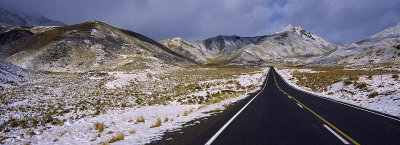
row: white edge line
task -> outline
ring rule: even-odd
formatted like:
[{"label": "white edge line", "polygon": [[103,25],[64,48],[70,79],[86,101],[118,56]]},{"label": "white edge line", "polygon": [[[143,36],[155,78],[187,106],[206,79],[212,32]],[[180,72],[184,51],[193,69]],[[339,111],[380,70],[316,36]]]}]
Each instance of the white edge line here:
[{"label": "white edge line", "polygon": [[[264,89],[268,81],[268,78],[269,74],[268,72],[266,76],[267,76],[266,80],[267,79],[265,84],[261,91],[254,97],[240,110],[223,126],[220,130],[205,143],[205,145],[211,145],[211,144],[222,132],[239,114],[255,99],[261,92],[263,92]],[[271,70],[271,67],[270,68]]]},{"label": "white edge line", "polygon": [[338,138],[345,144],[351,144],[348,142],[334,131],[328,126],[324,124],[323,125],[323,126]]},{"label": "white edge line", "polygon": [[303,106],[298,103],[296,104],[301,108],[303,108]]},{"label": "white edge line", "polygon": [[388,116],[382,113],[379,113],[368,110],[364,108],[349,104],[336,100],[323,96],[319,96],[318,94],[313,94],[306,91],[304,91],[295,87],[294,87],[288,83],[286,81],[279,73],[277,73],[288,86],[299,91],[306,93],[310,95],[312,95],[323,99],[337,103],[350,107],[361,110],[377,115],[391,119],[396,121],[400,121],[399,119]]}]

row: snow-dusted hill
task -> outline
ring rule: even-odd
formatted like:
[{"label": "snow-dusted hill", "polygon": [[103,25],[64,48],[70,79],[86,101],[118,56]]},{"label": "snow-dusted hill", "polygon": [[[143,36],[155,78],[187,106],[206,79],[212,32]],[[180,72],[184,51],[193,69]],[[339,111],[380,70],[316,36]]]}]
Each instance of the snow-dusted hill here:
[{"label": "snow-dusted hill", "polygon": [[35,14],[27,14],[20,12],[14,12],[0,7],[0,28],[4,28],[18,26],[29,26],[27,27],[36,26],[61,26],[65,25],[65,24],[59,21],[54,21],[42,16]]},{"label": "snow-dusted hill", "polygon": [[4,83],[8,83],[12,82],[13,83],[17,83],[22,80],[26,77],[31,76],[32,74],[32,73],[17,66],[10,64],[12,63],[5,62],[0,60],[0,85]]},{"label": "snow-dusted hill", "polygon": [[[239,64],[237,65],[250,64],[255,65],[267,61],[276,61],[277,59],[298,57],[299,58],[308,58],[314,56],[323,55],[337,48],[337,46],[328,42],[317,36],[307,31],[299,26],[289,25],[276,34],[252,37],[226,36],[219,36],[197,41],[188,41],[181,38],[175,38],[159,41],[161,43],[177,52],[184,54],[199,62],[206,64]],[[292,61],[299,61],[297,59]]]},{"label": "snow-dusted hill", "polygon": [[85,23],[68,26],[54,27],[41,27],[25,28],[26,30],[36,32],[36,34],[28,37],[23,37],[0,46],[0,52],[8,52],[1,57],[4,60],[26,69],[61,72],[82,72],[92,70],[110,70],[114,69],[123,70],[127,70],[154,68],[167,68],[172,65],[187,64],[193,64],[191,59],[174,52],[153,40],[144,36],[131,31],[119,29],[97,21],[90,21]]},{"label": "snow-dusted hill", "polygon": [[335,51],[326,55],[308,60],[309,65],[327,65],[331,64],[352,65],[366,65],[384,63],[400,63],[400,23],[395,25],[382,31],[359,42],[341,46]]}]

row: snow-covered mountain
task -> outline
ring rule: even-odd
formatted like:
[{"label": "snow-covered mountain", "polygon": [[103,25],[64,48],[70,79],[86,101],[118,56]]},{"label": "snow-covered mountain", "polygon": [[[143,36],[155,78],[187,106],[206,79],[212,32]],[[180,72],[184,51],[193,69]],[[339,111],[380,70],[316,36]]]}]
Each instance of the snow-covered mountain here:
[{"label": "snow-covered mountain", "polygon": [[[337,46],[328,42],[317,36],[307,31],[299,26],[289,25],[276,34],[252,37],[226,36],[219,36],[197,41],[188,41],[181,38],[175,38],[159,41],[164,45],[175,51],[190,57],[195,60],[205,64],[237,64],[241,65],[246,64],[258,64],[267,61],[276,61],[277,59],[288,58],[310,58],[308,57],[323,55],[337,48]],[[292,61],[299,61],[297,59]]]},{"label": "snow-covered mountain", "polygon": [[65,24],[59,21],[57,21],[51,20],[47,18],[37,14],[27,14],[20,12],[14,12],[0,7],[0,28],[5,28],[17,26],[26,26],[30,27],[35,26],[61,26],[65,25]]},{"label": "snow-covered mountain", "polygon": [[330,64],[351,65],[364,65],[384,63],[400,63],[400,23],[397,24],[378,33],[365,39],[358,42],[342,46],[341,46],[336,50],[330,53],[320,57],[316,57],[308,60],[309,65],[326,65]]},{"label": "snow-covered mountain", "polygon": [[0,45],[1,59],[12,63],[23,68],[35,70],[61,72],[82,72],[92,70],[110,70],[114,69],[121,70],[129,70],[153,68],[167,68],[173,66],[194,64],[195,62],[188,57],[178,54],[153,40],[149,38],[134,32],[113,27],[104,23],[96,21],[90,21],[80,24],[67,26],[53,27],[40,27],[26,28],[22,31],[35,32],[34,35],[23,37],[5,44]]}]

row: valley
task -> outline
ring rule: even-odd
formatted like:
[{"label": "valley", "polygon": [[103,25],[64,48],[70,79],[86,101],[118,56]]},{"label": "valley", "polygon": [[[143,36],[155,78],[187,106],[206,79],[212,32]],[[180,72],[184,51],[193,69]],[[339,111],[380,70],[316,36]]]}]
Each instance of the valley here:
[{"label": "valley", "polygon": [[[186,40],[180,37],[157,41],[136,32],[112,26],[101,21],[89,21],[78,24],[70,25],[44,18],[27,21],[16,21],[23,19],[32,19],[28,16],[18,16],[2,10],[1,21],[0,48],[0,144],[107,144],[111,143],[128,144],[142,144],[153,143],[163,138],[166,132],[179,130],[185,127],[188,122],[222,113],[230,106],[242,100],[248,100],[256,93],[262,92],[267,78],[272,78],[272,68],[290,86],[313,95],[349,104],[398,119],[400,115],[400,23],[358,42],[344,45],[333,44],[299,26],[289,25],[278,32],[272,34],[250,37],[220,35],[202,40]],[[269,89],[277,89],[268,83]]]}]

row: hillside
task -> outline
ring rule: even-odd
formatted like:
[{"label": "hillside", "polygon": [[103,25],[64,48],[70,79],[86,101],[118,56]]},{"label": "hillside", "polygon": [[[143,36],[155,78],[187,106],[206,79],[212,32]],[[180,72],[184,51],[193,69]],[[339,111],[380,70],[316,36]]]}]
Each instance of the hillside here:
[{"label": "hillside", "polygon": [[57,21],[51,20],[47,18],[37,14],[27,14],[20,12],[14,12],[0,7],[0,28],[4,28],[18,26],[26,26],[30,27],[35,26],[61,26],[65,25],[65,24],[59,21]]},{"label": "hillside", "polygon": [[382,31],[376,34],[358,42],[342,46],[341,46],[335,51],[326,55],[309,60],[309,65],[361,65],[380,64],[384,63],[391,64],[399,64],[400,60],[400,23],[397,24]]},{"label": "hillside", "polygon": [[0,60],[0,86],[4,84],[2,83],[18,83],[18,82],[23,80],[26,77],[32,76],[34,74],[17,66],[10,64],[12,63],[5,62]]},{"label": "hillside", "polygon": [[123,70],[155,68],[182,65],[192,64],[192,60],[172,51],[153,40],[144,36],[131,31],[119,29],[97,21],[91,21],[80,24],[57,27],[41,27],[25,28],[25,31],[31,31],[37,33],[28,37],[23,37],[0,46],[0,51],[4,52],[1,58],[18,66],[28,69],[45,71],[64,72],[82,72],[92,70]]}]

